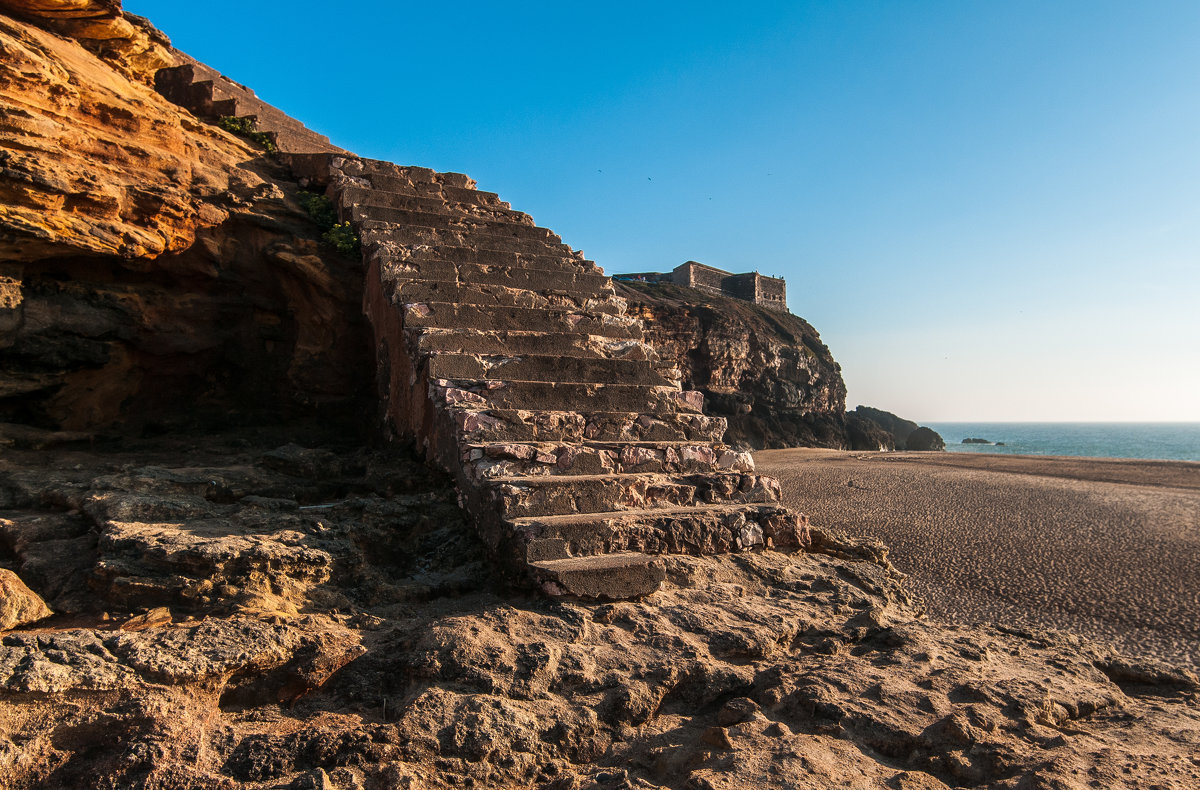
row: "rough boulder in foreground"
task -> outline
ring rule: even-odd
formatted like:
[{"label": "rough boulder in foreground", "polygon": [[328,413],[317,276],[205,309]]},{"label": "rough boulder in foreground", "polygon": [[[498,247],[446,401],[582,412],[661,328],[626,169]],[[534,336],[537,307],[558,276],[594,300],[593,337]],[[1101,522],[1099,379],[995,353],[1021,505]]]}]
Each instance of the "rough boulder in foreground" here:
[{"label": "rough boulder in foreground", "polygon": [[0,525],[9,564],[36,582],[60,617],[0,635],[0,786],[17,788],[392,788],[694,788],[1195,787],[1200,778],[1200,713],[1196,677],[1169,668],[1105,654],[1070,636],[983,627],[950,627],[924,621],[901,585],[881,566],[818,554],[667,558],[663,588],[643,601],[590,605],[513,594],[488,574],[485,549],[455,505],[451,486],[404,452],[370,452],[325,440],[325,448],[275,444],[290,430],[121,442],[100,449],[10,450],[0,462]]}]

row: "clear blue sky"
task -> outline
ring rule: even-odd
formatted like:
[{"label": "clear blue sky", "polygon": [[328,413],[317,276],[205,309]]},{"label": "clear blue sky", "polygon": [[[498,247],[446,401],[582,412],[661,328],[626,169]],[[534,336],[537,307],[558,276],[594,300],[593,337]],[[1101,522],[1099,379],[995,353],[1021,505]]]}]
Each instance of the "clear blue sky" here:
[{"label": "clear blue sky", "polygon": [[682,3],[424,3],[206,2],[136,0],[125,8],[148,17],[181,47],[360,155],[468,173],[612,272],[669,269],[686,259],[787,277],[790,309],[814,323],[842,365],[850,399],[919,420],[1200,420],[1200,2],[1111,1]]}]

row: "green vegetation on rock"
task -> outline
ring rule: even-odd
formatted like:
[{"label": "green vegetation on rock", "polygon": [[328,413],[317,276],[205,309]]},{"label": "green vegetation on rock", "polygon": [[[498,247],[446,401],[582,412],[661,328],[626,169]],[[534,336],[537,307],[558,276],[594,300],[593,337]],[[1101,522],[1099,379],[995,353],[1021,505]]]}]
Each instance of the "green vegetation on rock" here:
[{"label": "green vegetation on rock", "polygon": [[341,253],[348,254],[360,252],[361,243],[357,234],[349,222],[344,222],[335,225],[322,234],[322,238]]},{"label": "green vegetation on rock", "polygon": [[357,254],[361,248],[361,240],[350,222],[337,222],[337,212],[331,201],[324,195],[301,190],[299,200],[307,212],[322,232],[322,239],[343,254]]},{"label": "green vegetation on rock", "polygon": [[219,127],[233,134],[249,140],[261,146],[269,154],[274,155],[278,150],[270,134],[258,130],[256,122],[252,118],[231,116],[222,116],[217,123]]}]

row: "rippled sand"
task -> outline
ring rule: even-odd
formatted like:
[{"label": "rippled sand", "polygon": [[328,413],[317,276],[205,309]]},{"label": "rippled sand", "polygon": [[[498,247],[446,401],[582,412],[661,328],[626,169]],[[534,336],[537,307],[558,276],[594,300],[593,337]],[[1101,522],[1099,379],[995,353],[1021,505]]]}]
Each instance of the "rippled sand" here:
[{"label": "rippled sand", "polygon": [[894,565],[911,576],[911,587],[927,601],[931,614],[962,622],[995,621],[1016,625],[1060,628],[1113,644],[1122,650],[1200,667],[1200,467],[1199,463],[937,453],[869,453],[802,449],[756,452],[759,471],[780,478],[786,503],[808,514],[813,524],[878,537],[891,547]]}]

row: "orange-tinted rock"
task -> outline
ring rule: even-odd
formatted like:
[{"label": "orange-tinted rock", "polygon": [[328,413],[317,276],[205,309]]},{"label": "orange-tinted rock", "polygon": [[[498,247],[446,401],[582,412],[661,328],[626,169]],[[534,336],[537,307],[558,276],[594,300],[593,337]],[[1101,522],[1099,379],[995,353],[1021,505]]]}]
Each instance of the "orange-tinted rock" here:
[{"label": "orange-tinted rock", "polygon": [[29,20],[63,36],[77,40],[129,77],[150,84],[156,70],[175,63],[176,58],[166,37],[141,17],[122,12],[120,0],[0,0],[0,10]]},{"label": "orange-tinted rock", "polygon": [[[181,405],[228,413],[230,404],[255,402],[285,412],[346,401],[371,387],[359,320],[361,276],[353,264],[318,240],[319,231],[301,207],[291,173],[246,142],[198,120],[81,44],[23,21],[0,17],[0,219],[0,421],[32,421],[48,428],[81,429],[146,418]],[[44,3],[25,10],[79,20],[93,5]]]},{"label": "orange-tinted rock", "polygon": [[11,570],[0,568],[0,631],[35,622],[50,616],[52,612],[42,599],[34,592]]}]

